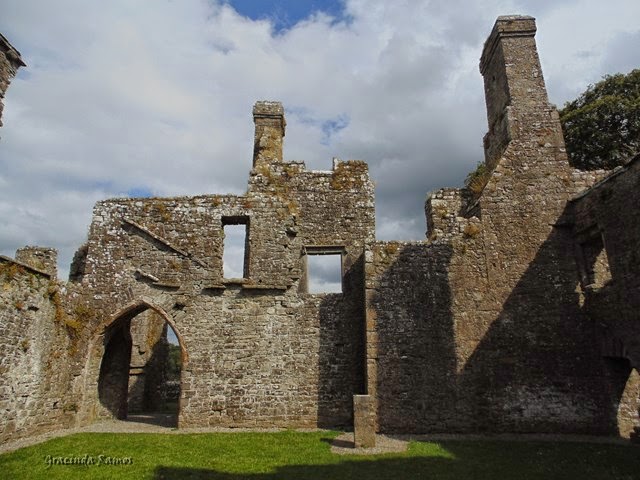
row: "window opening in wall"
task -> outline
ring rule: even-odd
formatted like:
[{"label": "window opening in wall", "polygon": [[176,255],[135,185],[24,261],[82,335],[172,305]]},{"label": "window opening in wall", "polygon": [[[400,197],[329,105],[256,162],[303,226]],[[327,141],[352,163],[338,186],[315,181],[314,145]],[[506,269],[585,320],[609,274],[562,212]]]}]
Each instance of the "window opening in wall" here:
[{"label": "window opening in wall", "polygon": [[580,247],[582,255],[582,271],[583,283],[585,287],[598,288],[602,287],[612,279],[607,255],[602,235],[599,230],[594,229],[587,238],[586,240],[580,243]]},{"label": "window opening in wall", "polygon": [[304,281],[307,293],[342,293],[342,248],[306,248],[306,271],[304,277]]},{"label": "window opening in wall", "polygon": [[235,278],[248,278],[248,232],[249,222],[247,217],[223,217],[223,236],[224,240],[223,247],[223,277],[228,279]]}]

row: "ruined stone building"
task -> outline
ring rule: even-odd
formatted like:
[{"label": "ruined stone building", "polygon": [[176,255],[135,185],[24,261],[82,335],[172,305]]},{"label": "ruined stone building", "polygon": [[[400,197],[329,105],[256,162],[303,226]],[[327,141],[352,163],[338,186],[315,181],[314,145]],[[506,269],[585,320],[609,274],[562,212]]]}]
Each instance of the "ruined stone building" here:
[{"label": "ruined stone building", "polygon": [[[176,332],[182,356],[178,413],[178,427],[350,427],[354,421],[354,395],[358,395],[355,422],[370,418],[381,432],[549,432],[633,436],[639,425],[640,366],[640,156],[613,172],[573,170],[568,163],[557,110],[549,103],[535,44],[536,21],[529,17],[499,17],[485,44],[479,67],[484,78],[489,130],[484,139],[489,181],[479,189],[443,189],[429,194],[425,208],[429,239],[413,242],[384,242],[375,240],[374,189],[364,161],[335,161],[331,171],[308,171],[303,163],[283,162],[284,110],[278,102],[258,102],[254,107],[255,137],[253,162],[245,195],[205,195],[192,197],[111,199],[96,203],[87,243],[77,251],[68,282],[57,282],[55,250],[28,246],[0,262],[0,437],[1,441],[112,417],[123,418],[161,383],[152,359],[164,357],[167,325]],[[333,255],[342,265],[340,293],[309,293],[308,262],[315,255]],[[242,225],[246,234],[243,278],[226,278],[222,264],[226,227]]]},{"label": "ruined stone building", "polygon": [[20,54],[8,41],[1,33],[0,36],[0,128],[2,124],[3,102],[6,91],[9,86],[11,80],[16,74],[20,67],[26,66],[22,59]]}]

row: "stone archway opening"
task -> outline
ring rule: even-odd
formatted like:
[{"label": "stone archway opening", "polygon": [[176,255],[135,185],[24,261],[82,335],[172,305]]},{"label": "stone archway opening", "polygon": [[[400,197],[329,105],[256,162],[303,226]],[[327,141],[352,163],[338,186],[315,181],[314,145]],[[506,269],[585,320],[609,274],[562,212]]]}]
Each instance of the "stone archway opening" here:
[{"label": "stone archway opening", "polygon": [[182,362],[182,349],[178,336],[164,316],[153,308],[143,305],[127,312],[113,322],[105,331],[104,348],[98,382],[98,391],[100,404],[115,418],[176,428],[180,411],[180,393]]}]

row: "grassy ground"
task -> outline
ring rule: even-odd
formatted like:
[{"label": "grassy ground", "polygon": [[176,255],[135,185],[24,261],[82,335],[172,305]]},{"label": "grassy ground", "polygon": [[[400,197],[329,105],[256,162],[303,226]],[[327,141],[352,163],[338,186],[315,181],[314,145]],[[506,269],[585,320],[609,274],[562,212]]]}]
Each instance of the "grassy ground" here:
[{"label": "grassy ground", "polygon": [[[413,442],[406,453],[374,456],[338,456],[330,452],[330,441],[338,434],[333,432],[300,433],[287,431],[276,433],[230,433],[169,435],[163,434],[122,434],[88,433],[59,438],[0,456],[0,478],[15,479],[154,479],[217,479],[232,480],[355,479],[359,480],[380,479],[518,479],[586,479],[629,480],[640,479],[640,448],[622,445],[527,442],[473,441]],[[82,459],[85,455],[96,463],[89,465],[62,465],[54,463],[60,457]]]}]

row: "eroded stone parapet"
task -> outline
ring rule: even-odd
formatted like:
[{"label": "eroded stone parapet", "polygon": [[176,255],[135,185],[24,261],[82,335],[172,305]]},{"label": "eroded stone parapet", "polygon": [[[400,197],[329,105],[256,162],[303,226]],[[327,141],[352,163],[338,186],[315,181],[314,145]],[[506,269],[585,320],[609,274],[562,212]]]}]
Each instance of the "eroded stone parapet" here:
[{"label": "eroded stone parapet", "polygon": [[52,248],[33,246],[26,246],[16,251],[16,260],[48,274],[55,279],[57,276],[57,250]]},{"label": "eroded stone parapet", "polygon": [[435,236],[440,237],[443,235],[453,233],[458,231],[458,225],[460,217],[463,217],[469,202],[469,192],[462,189],[444,188],[429,194],[425,203],[425,212],[427,223],[427,231],[430,237]]}]

